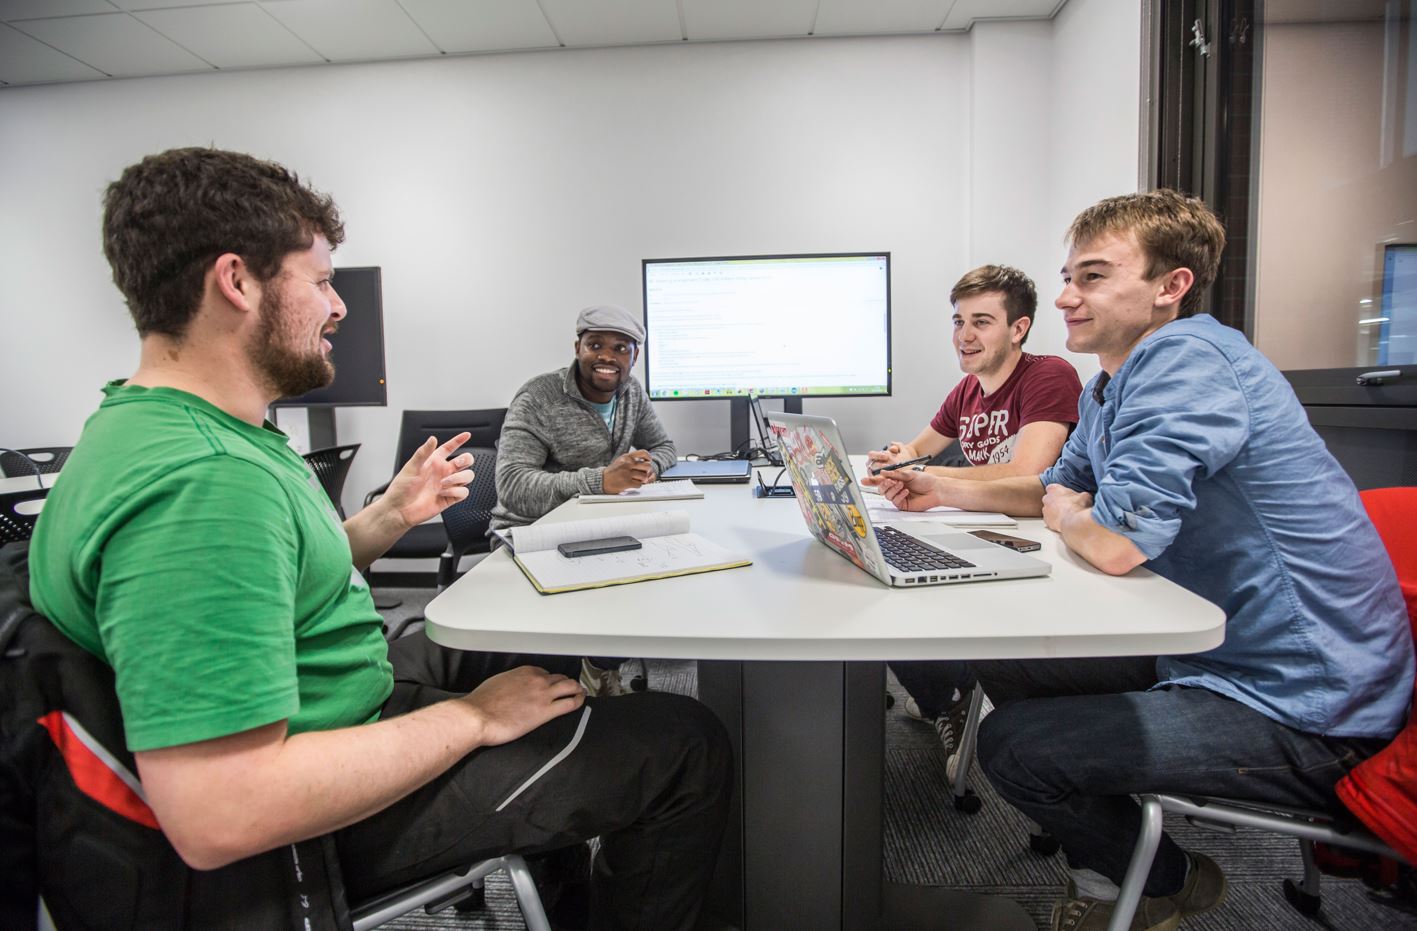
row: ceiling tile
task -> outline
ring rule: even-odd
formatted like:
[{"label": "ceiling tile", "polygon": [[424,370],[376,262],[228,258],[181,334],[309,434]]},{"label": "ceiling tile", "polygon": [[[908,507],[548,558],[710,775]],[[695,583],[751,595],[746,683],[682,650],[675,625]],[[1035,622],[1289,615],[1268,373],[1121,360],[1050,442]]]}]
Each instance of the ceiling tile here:
[{"label": "ceiling tile", "polygon": [[0,0],[0,21],[9,21],[23,19],[47,18],[98,13],[113,13],[117,8],[108,0]]},{"label": "ceiling tile", "polygon": [[676,0],[541,0],[541,5],[561,39],[567,46],[606,46],[679,41],[683,38]]},{"label": "ceiling tile", "polygon": [[1049,19],[1062,4],[1062,0],[957,0],[946,19],[943,28],[947,30],[968,30],[976,20],[1008,19]]},{"label": "ceiling tile", "polygon": [[448,52],[462,52],[557,47],[557,39],[537,3],[524,0],[402,0],[402,6],[439,48]]},{"label": "ceiling tile", "polygon": [[263,67],[322,62],[323,58],[260,8],[249,3],[227,5],[155,10],[135,13],[138,18],[170,39],[219,68]]},{"label": "ceiling tile", "polygon": [[114,76],[136,76],[210,70],[211,66],[127,14],[111,14],[25,21],[16,25],[22,31],[97,69]]},{"label": "ceiling tile", "polygon": [[858,35],[882,33],[918,33],[935,30],[945,18],[955,0],[873,0],[869,4],[854,0],[821,0],[814,31],[814,35]]},{"label": "ceiling tile", "polygon": [[394,0],[265,0],[263,7],[324,57],[333,61],[347,61],[425,57],[438,54],[438,50]]},{"label": "ceiling tile", "polygon": [[144,11],[184,7],[217,6],[240,1],[238,0],[107,0],[111,3],[125,10],[132,11]]},{"label": "ceiling tile", "polygon": [[682,0],[688,38],[692,41],[731,39],[806,36],[811,30],[818,0],[776,0],[768,4],[760,0]]},{"label": "ceiling tile", "polygon": [[17,84],[94,79],[105,77],[102,73],[8,26],[0,25],[0,80],[10,84]]}]

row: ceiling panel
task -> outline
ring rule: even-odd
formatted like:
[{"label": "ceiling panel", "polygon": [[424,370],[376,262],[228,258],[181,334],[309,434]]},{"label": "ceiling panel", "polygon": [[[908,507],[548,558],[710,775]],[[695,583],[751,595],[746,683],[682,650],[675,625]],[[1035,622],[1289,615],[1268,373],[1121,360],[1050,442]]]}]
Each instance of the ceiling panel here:
[{"label": "ceiling panel", "polygon": [[692,41],[805,36],[811,31],[818,0],[776,0],[770,3],[759,0],[682,0],[688,38]]},{"label": "ceiling panel", "polygon": [[219,68],[266,67],[323,62],[323,58],[260,8],[250,2],[229,5],[157,10],[135,13],[138,18],[175,42]]},{"label": "ceiling panel", "polygon": [[821,0],[814,31],[815,35],[858,35],[878,33],[922,32],[936,30],[957,0],[876,0],[868,6],[854,0]]},{"label": "ceiling panel", "polygon": [[106,0],[0,0],[0,21],[10,21],[20,19],[51,18],[63,16],[113,12],[118,8]]},{"label": "ceiling panel", "polygon": [[0,25],[0,81],[16,84],[97,79],[105,77],[102,73],[79,62],[8,26]]},{"label": "ceiling panel", "polygon": [[679,41],[683,38],[676,0],[541,0],[541,5],[563,42],[568,46],[606,46]]},{"label": "ceiling panel", "polygon": [[109,75],[130,76],[210,70],[211,66],[127,14],[116,13],[55,19],[29,20],[16,24],[16,28],[69,55]]},{"label": "ceiling panel", "polygon": [[394,0],[267,0],[262,5],[271,14],[326,58],[335,61],[353,61],[379,59],[413,58],[436,55],[438,50]]},{"label": "ceiling panel", "polygon": [[143,11],[184,7],[217,6],[240,1],[238,0],[107,0],[112,4],[125,10],[132,11]]},{"label": "ceiling panel", "polygon": [[440,50],[451,52],[463,52],[557,47],[559,43],[537,3],[524,0],[402,0],[402,6]]},{"label": "ceiling panel", "polygon": [[943,30],[968,30],[975,20],[984,19],[1038,18],[1042,19],[1051,17],[1057,8],[1061,7],[1063,0],[957,0],[945,19]]}]

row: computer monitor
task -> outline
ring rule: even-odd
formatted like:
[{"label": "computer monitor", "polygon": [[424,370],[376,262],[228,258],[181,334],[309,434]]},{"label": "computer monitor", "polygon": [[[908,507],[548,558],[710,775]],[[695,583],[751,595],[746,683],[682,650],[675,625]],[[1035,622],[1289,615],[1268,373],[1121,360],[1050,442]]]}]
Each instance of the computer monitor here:
[{"label": "computer monitor", "polygon": [[1381,324],[1378,352],[1378,365],[1406,365],[1417,364],[1417,244],[1386,244],[1384,248]]},{"label": "computer monitor", "polygon": [[331,337],[331,358],[337,370],[332,384],[295,397],[279,399],[273,407],[294,407],[386,406],[387,400],[382,312],[381,267],[357,267],[335,269],[334,286],[347,308],[347,314]]},{"label": "computer monitor", "polygon": [[802,397],[886,396],[891,394],[890,252],[876,252],[643,259],[643,291],[646,339],[643,351],[646,390],[653,400],[734,400],[732,438],[735,450],[746,438],[747,400],[751,397],[787,397],[789,410],[800,411]]}]

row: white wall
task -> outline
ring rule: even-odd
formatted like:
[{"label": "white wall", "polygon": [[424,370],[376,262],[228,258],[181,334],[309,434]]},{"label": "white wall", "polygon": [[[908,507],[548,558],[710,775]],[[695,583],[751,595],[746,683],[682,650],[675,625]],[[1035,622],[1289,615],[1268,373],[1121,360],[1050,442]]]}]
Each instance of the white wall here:
[{"label": "white wall", "polygon": [[[745,43],[556,52],[134,80],[0,90],[0,369],[5,377],[0,445],[55,445],[74,441],[105,380],[131,372],[137,341],[100,255],[99,194],[127,163],[169,146],[212,143],[283,161],[340,202],[349,232],[336,264],[383,266],[390,407],[339,411],[340,441],[365,443],[346,487],[348,505],[388,475],[400,409],[503,406],[524,378],[568,362],[574,315],[582,305],[608,301],[640,308],[639,259],[658,256],[887,249],[893,251],[894,398],[807,401],[808,411],[836,416],[853,447],[914,434],[960,375],[948,345],[948,289],[961,272],[985,260],[1017,264],[1038,278],[1042,308],[1030,351],[1061,352],[1063,338],[1053,309],[1063,210],[1136,186],[1137,12],[1127,0],[1071,0],[1054,23],[981,24],[970,35]],[[658,409],[683,451],[715,451],[727,445],[727,402],[659,403]],[[1094,95],[1088,152],[1061,151],[1074,143],[1058,126],[1067,87]]]}]

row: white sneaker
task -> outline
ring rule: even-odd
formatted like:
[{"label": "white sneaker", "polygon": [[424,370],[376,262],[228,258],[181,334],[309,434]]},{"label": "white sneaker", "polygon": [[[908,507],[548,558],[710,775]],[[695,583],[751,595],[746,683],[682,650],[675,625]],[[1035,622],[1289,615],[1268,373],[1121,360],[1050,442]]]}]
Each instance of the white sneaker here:
[{"label": "white sneaker", "polygon": [[622,695],[626,693],[618,667],[614,669],[603,669],[593,664],[589,658],[583,658],[581,667],[580,682],[585,689],[588,697],[612,697]]}]

